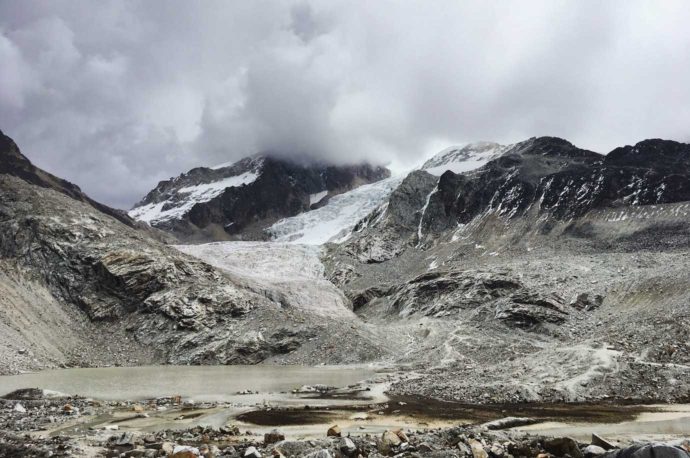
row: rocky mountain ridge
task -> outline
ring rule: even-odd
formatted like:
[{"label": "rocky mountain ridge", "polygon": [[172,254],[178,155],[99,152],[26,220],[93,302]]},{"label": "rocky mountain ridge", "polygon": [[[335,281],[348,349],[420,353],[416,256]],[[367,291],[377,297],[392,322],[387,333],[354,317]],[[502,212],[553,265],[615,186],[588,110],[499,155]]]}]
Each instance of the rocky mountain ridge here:
[{"label": "rocky mountain ridge", "polygon": [[422,170],[411,173],[391,196],[390,201],[375,211],[357,225],[352,242],[355,251],[372,253],[371,260],[375,262],[394,255],[409,246],[421,245],[445,233],[457,231],[470,224],[494,216],[507,222],[523,216],[529,216],[540,221],[533,226],[547,232],[552,222],[579,218],[594,210],[690,201],[690,145],[664,140],[646,140],[635,145],[615,149],[608,156],[577,148],[566,140],[550,137],[539,137],[502,148],[499,155],[473,171],[458,173],[447,170],[436,179]]},{"label": "rocky mountain ridge", "polygon": [[[471,399],[489,402],[566,401],[623,397],[685,399],[690,395],[690,385],[676,382],[690,369],[690,351],[680,336],[688,317],[687,260],[690,255],[690,206],[688,164],[690,145],[661,140],[648,140],[616,150],[606,156],[578,148],[562,139],[542,137],[512,145],[481,168],[461,173],[446,171],[438,177],[419,169],[409,174],[384,204],[358,223],[348,241],[328,246],[323,257],[329,278],[352,300],[356,313],[371,323],[419,323],[406,356],[411,362],[423,357],[434,361],[434,376],[398,383],[393,390],[452,399]],[[647,386],[648,378],[664,381],[665,388]]]}]

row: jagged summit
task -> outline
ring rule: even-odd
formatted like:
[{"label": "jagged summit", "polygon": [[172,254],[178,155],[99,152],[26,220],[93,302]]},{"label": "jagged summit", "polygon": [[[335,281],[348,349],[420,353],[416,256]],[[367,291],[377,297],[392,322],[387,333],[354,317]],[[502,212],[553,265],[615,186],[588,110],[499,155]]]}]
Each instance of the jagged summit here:
[{"label": "jagged summit", "polygon": [[567,140],[558,137],[546,136],[534,137],[516,144],[511,149],[507,154],[534,155],[539,155],[549,157],[558,157],[585,158],[593,160],[598,160],[602,158],[601,154],[591,151],[583,149],[577,147]]},{"label": "jagged summit", "polygon": [[129,212],[132,217],[173,233],[182,239],[193,240],[261,239],[269,237],[265,230],[281,218],[294,216],[326,204],[331,197],[351,190],[361,185],[379,181],[390,176],[390,172],[382,167],[365,164],[346,166],[296,162],[271,155],[261,154],[217,166],[196,168],[175,178],[161,182],[140,202]]}]

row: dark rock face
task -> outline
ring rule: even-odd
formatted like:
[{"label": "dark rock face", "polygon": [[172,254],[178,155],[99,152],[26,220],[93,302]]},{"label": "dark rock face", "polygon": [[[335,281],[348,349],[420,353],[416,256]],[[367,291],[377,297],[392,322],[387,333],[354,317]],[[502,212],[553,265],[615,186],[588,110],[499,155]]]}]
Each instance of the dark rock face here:
[{"label": "dark rock face", "polygon": [[14,141],[0,131],[0,174],[5,174],[15,176],[27,182],[41,187],[53,189],[72,198],[86,203],[100,211],[119,220],[121,222],[131,227],[136,225],[135,221],[128,216],[125,212],[112,208],[95,201],[82,192],[78,186],[44,171],[35,166],[22,154]]},{"label": "dark rock face", "polygon": [[[244,159],[230,166],[218,169],[198,168],[171,180],[163,181],[133,209],[133,216],[140,207],[164,202],[163,211],[183,206],[179,191],[190,186],[220,182],[225,178],[251,173],[257,176],[245,184],[227,187],[209,199],[204,199],[180,210],[179,214],[172,218],[151,221],[152,226],[169,231],[185,239],[210,240],[238,239],[253,240],[266,238],[265,229],[281,218],[293,216],[324,204],[332,196],[352,189],[360,185],[374,182],[389,177],[390,173],[387,169],[366,164],[353,166],[339,166],[312,164],[306,165],[268,156],[257,156]],[[310,196],[327,191],[326,196],[317,203],[313,203]]]},{"label": "dark rock face", "polygon": [[690,200],[690,145],[664,140],[646,140],[635,145],[618,148],[606,156],[577,148],[565,140],[542,136],[518,144],[474,173],[463,175],[447,172],[440,177],[436,192],[432,195],[422,222],[425,231],[437,232],[467,223],[484,212],[493,212],[503,217],[512,218],[534,211],[561,220],[579,217],[594,209],[630,205],[664,204]]},{"label": "dark rock face", "polygon": [[361,262],[370,263],[380,263],[388,260],[396,256],[403,251],[405,242],[411,233],[416,234],[419,228],[419,222],[422,217],[435,186],[437,178],[424,171],[414,171],[407,176],[400,185],[390,196],[388,204],[378,209],[356,225],[353,231],[355,235],[354,239],[346,245],[346,250],[356,255]]}]

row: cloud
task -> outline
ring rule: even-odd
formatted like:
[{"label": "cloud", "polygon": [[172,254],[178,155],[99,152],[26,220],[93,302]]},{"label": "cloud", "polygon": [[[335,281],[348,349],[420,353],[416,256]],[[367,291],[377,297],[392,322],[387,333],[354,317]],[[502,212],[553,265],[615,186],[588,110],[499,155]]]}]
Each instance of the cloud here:
[{"label": "cloud", "polygon": [[96,3],[28,0],[21,2],[0,2],[0,125],[37,164],[82,186],[92,197],[127,209],[158,182],[195,166],[229,161],[260,151],[312,157],[339,163],[367,160],[402,167],[414,165],[441,145],[479,140],[512,142],[536,135],[560,135],[581,146],[602,152],[652,136],[689,141],[690,109],[690,31],[684,23],[690,9],[686,1],[559,1],[365,1],[258,0],[250,2],[124,2],[109,0]]}]

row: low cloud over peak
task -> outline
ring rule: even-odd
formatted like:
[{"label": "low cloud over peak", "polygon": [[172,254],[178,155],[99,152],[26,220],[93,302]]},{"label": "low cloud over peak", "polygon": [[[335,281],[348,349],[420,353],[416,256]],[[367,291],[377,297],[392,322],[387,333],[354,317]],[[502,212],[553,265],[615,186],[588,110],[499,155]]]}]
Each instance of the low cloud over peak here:
[{"label": "low cloud over peak", "polygon": [[82,186],[93,198],[127,209],[159,181],[196,166],[225,162],[263,151],[342,163],[360,161],[407,166],[417,163],[439,146],[482,139],[508,143],[539,135],[559,135],[584,148],[602,152],[652,136],[687,141],[690,122],[690,53],[690,32],[685,23],[690,11],[688,2],[611,1],[455,2],[334,1],[170,2],[0,1],[0,126],[35,163]]}]

